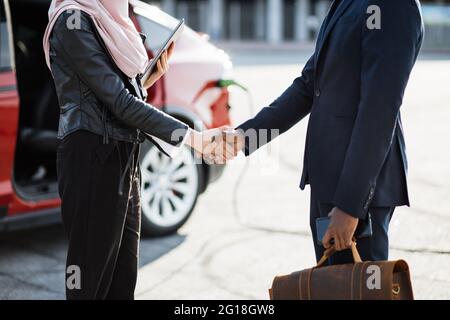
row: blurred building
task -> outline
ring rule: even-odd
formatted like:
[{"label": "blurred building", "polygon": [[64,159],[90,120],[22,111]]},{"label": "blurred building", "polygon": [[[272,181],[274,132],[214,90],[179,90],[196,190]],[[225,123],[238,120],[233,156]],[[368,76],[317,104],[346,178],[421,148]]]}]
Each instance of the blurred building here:
[{"label": "blurred building", "polygon": [[207,33],[215,40],[235,40],[268,41],[274,43],[285,41],[307,41],[313,39],[320,24],[321,19],[325,16],[331,1],[327,0],[162,0],[158,1],[146,1],[157,5],[167,12],[177,17],[183,17],[193,29]]},{"label": "blurred building", "polygon": [[[309,41],[314,40],[319,27],[330,5],[331,0],[161,0],[157,1],[145,0],[151,3],[157,5],[170,14],[180,18],[185,18],[189,26],[198,31],[207,33],[215,40],[246,41],[263,41],[273,43],[289,41]],[[432,37],[434,38],[431,42],[446,42],[450,47],[450,39],[448,39],[450,22],[450,17],[443,8],[450,8],[450,0],[420,0],[424,7],[430,7],[434,9],[424,11],[433,15],[430,19]],[[443,24],[448,26],[442,28]]]}]

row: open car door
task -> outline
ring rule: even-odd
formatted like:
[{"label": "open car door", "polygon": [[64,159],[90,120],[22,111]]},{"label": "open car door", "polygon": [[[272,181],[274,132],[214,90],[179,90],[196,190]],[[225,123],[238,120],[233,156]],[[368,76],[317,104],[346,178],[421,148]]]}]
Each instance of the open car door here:
[{"label": "open car door", "polygon": [[6,215],[13,193],[12,180],[14,157],[18,126],[19,104],[19,99],[16,81],[14,62],[14,54],[13,52],[10,13],[7,0],[0,0],[0,219]]}]

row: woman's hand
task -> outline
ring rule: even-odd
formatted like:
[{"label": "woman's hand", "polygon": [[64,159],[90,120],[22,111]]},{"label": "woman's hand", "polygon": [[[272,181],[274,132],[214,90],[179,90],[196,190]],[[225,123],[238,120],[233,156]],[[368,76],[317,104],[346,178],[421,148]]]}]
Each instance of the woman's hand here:
[{"label": "woman's hand", "polygon": [[173,43],[169,46],[168,50],[163,53],[157,63],[157,67],[155,71],[154,71],[143,85],[146,90],[150,88],[152,86],[168,71],[169,67],[168,61],[170,58],[173,52],[174,48],[174,43]]},{"label": "woman's hand", "polygon": [[212,163],[213,161],[212,153],[217,146],[217,141],[219,141],[223,134],[224,127],[219,128],[207,130],[200,132],[189,128],[188,136],[186,142],[186,144],[192,148],[196,152],[197,156],[201,157],[203,156],[204,160],[208,163]]}]

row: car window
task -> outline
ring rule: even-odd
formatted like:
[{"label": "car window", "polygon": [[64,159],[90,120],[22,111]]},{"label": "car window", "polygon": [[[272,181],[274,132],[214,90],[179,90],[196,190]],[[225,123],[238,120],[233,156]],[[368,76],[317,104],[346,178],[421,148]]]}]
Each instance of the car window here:
[{"label": "car window", "polygon": [[3,0],[0,3],[0,71],[10,70],[12,66],[11,65],[11,53],[9,40],[7,23],[6,19],[6,15]]}]

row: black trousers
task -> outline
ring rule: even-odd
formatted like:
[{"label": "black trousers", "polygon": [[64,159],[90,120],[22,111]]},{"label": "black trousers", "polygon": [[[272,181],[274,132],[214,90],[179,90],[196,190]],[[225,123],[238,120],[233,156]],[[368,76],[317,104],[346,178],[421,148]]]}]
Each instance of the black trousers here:
[{"label": "black trousers", "polygon": [[140,171],[137,163],[138,151],[133,154],[133,161],[126,174],[123,185],[123,194],[119,195],[120,178],[132,151],[133,143],[110,140],[108,144],[103,144],[101,136],[85,131],[77,131],[64,138],[59,146],[57,154],[57,164],[59,191],[62,202],[61,208],[63,223],[68,236],[67,271],[72,271],[71,265],[79,268],[81,288],[67,284],[75,279],[69,277],[74,273],[66,272],[66,299],[133,299],[137,277],[140,230]]},{"label": "black trousers", "polygon": [[[357,248],[363,261],[379,261],[388,260],[389,250],[389,241],[388,234],[389,224],[393,214],[395,207],[373,207],[368,210],[371,214],[372,224],[372,237],[357,239]],[[319,202],[314,195],[313,189],[311,192],[310,219],[310,225],[313,237],[315,251],[317,262],[323,256],[324,250],[323,246],[319,245],[317,241],[317,236],[315,220],[320,217],[326,217],[334,206],[331,204]],[[339,264],[346,264],[354,262],[350,249],[345,251],[337,252],[329,259],[328,264],[332,265]]]}]

